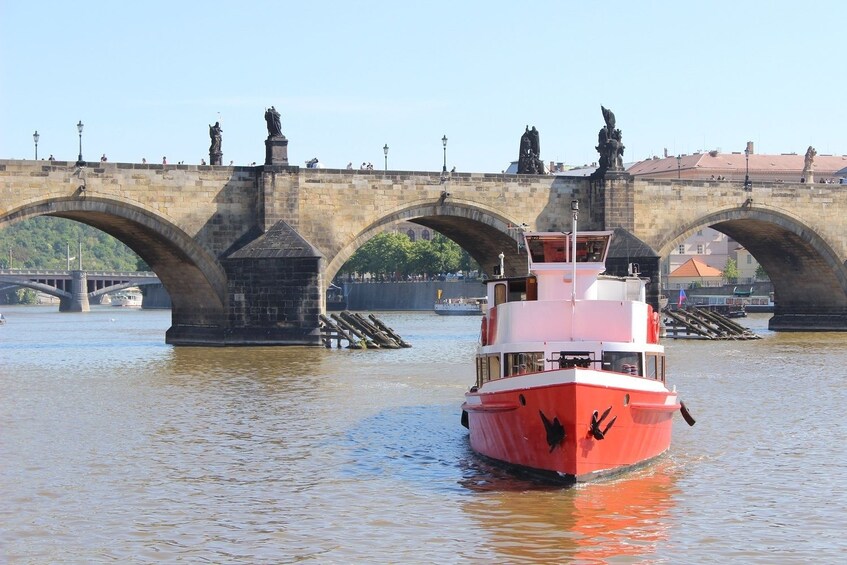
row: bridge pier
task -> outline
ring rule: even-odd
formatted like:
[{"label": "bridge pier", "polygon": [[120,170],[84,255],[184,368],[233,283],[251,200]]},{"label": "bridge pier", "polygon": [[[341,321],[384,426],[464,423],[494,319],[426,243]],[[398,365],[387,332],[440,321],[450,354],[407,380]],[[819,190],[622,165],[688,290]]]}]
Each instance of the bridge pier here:
[{"label": "bridge pier", "polygon": [[87,276],[85,271],[71,271],[70,298],[61,298],[59,312],[86,312],[90,311],[87,283]]},{"label": "bridge pier", "polygon": [[322,345],[319,324],[322,302],[323,256],[282,220],[268,231],[221,261],[227,276],[227,294],[225,310],[220,326],[201,327],[183,323],[181,311],[175,308],[173,312],[173,326],[167,331],[166,342],[176,345],[261,346],[266,345]]}]

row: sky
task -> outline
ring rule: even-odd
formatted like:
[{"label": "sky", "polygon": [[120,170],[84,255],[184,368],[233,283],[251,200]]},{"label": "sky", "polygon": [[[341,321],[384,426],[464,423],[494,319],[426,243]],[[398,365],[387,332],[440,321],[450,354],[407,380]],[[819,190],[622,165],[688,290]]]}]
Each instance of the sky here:
[{"label": "sky", "polygon": [[264,162],[265,109],[273,105],[281,114],[290,164],[303,166],[315,156],[328,168],[372,162],[375,168],[385,167],[383,148],[387,144],[389,170],[440,171],[445,157],[441,137],[447,136],[446,164],[462,172],[498,173],[517,158],[520,138],[527,125],[539,129],[542,160],[577,165],[597,162],[597,133],[604,124],[600,105],[613,110],[625,147],[624,161],[713,150],[740,151],[752,140],[757,153],[804,153],[811,144],[821,154],[847,154],[844,55],[844,24],[847,6],[843,0],[814,2],[713,0],[708,2],[590,1],[283,1],[108,1],[0,0],[0,159],[34,158],[33,131],[39,131],[38,156],[76,161],[80,148],[76,123],[83,121],[82,149],[85,160],[162,162],[196,164],[209,157],[209,125],[221,121],[223,162],[244,165]]}]

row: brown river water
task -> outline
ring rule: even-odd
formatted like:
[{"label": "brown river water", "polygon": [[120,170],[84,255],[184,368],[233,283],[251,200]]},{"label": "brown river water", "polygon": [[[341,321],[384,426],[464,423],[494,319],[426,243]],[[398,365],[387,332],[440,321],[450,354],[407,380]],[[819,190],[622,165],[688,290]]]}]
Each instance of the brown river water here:
[{"label": "brown river water", "polygon": [[767,331],[767,314],[741,320],[763,336],[762,340],[722,342],[667,340],[670,379],[698,422],[692,429],[677,414],[671,451],[652,466],[602,482],[568,488],[547,486],[517,478],[482,461],[471,452],[459,418],[463,393],[473,381],[472,359],[480,318],[389,312],[376,314],[414,346],[392,351],[309,348],[176,348],[163,344],[171,313],[99,307],[87,314],[59,314],[55,306],[2,308],[8,322],[0,330],[0,563],[614,563],[839,563],[847,556],[847,433],[847,334],[775,333]]}]

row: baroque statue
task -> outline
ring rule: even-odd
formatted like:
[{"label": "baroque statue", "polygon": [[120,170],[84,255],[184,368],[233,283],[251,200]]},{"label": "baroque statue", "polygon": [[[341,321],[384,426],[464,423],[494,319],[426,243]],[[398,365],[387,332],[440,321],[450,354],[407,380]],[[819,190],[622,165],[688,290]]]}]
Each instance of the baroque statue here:
[{"label": "baroque statue", "polygon": [[801,182],[814,183],[814,160],[817,153],[814,147],[809,146],[804,157],[804,166],[801,179]]},{"label": "baroque statue", "polygon": [[539,133],[533,125],[532,130],[526,125],[526,130],[522,136],[520,142],[518,166],[517,174],[544,174],[544,165],[540,158],[540,144]]},{"label": "baroque statue", "polygon": [[222,153],[221,149],[222,143],[222,129],[218,121],[213,125],[215,126],[209,125],[209,133],[211,141],[209,152],[211,165],[221,165]]},{"label": "baroque statue", "polygon": [[809,146],[805,155],[804,167],[804,171],[814,171],[814,160],[817,153],[814,147]]},{"label": "baroque statue", "polygon": [[624,146],[621,140],[621,131],[615,127],[616,125],[614,113],[601,105],[601,109],[606,125],[598,132],[598,143],[596,150],[600,153],[599,164],[597,173],[602,175],[607,171],[620,172],[624,172],[623,163]]},{"label": "baroque statue", "polygon": [[268,134],[268,138],[284,137],[281,130],[281,122],[280,113],[272,105],[271,108],[267,109],[264,115],[267,124]]}]

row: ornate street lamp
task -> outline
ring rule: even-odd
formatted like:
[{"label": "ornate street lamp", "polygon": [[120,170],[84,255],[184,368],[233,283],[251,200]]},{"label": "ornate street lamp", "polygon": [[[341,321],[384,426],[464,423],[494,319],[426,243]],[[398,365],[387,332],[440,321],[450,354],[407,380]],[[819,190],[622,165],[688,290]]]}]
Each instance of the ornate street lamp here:
[{"label": "ornate street lamp", "polygon": [[36,130],[33,135],[33,138],[35,146],[35,160],[37,160],[37,155],[38,155],[37,151],[38,143],[40,136]]},{"label": "ornate street lamp", "polygon": [[749,191],[751,186],[749,176],[749,147],[747,147],[744,152],[745,154],[745,174],[744,189]]},{"label": "ornate street lamp", "polygon": [[81,167],[85,165],[85,162],[83,161],[82,150],[81,139],[84,125],[80,120],[77,125],[79,136],[79,153],[78,160],[76,165]]},{"label": "ornate street lamp", "polygon": [[389,149],[388,145],[386,143],[383,148],[385,161],[385,165],[384,169],[387,173],[387,157]]},{"label": "ornate street lamp", "polygon": [[445,173],[447,172],[446,163],[446,149],[448,138],[447,140],[446,133],[441,140],[443,145],[444,156],[443,167],[442,172]]},{"label": "ornate street lamp", "polygon": [[675,158],[677,159],[678,167],[678,179],[682,178],[681,177],[681,156],[679,155]]}]

